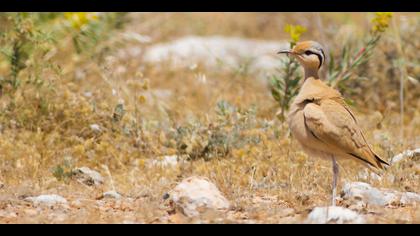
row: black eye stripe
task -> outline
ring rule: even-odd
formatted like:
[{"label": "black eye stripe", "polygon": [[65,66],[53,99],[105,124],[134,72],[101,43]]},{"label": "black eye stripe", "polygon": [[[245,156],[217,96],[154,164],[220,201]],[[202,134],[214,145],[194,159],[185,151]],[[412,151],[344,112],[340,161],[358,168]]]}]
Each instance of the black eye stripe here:
[{"label": "black eye stripe", "polygon": [[318,69],[319,68],[321,67],[323,63],[323,59],[321,55],[317,53],[314,53],[318,58],[320,62]]},{"label": "black eye stripe", "polygon": [[325,55],[322,49],[321,52],[323,56],[322,57],[319,53],[308,50],[304,52],[306,53],[304,54],[308,55],[313,54],[317,56],[320,62],[318,69],[319,68],[322,66],[323,62],[323,58],[325,58]]},{"label": "black eye stripe", "polygon": [[322,54],[324,59],[325,59],[325,54],[323,50],[324,49],[320,49],[320,50]]}]

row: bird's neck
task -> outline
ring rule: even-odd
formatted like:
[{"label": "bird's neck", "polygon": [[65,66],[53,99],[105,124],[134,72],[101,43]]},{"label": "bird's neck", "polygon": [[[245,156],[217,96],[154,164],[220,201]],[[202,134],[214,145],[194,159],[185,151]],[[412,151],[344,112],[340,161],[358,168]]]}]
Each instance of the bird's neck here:
[{"label": "bird's neck", "polygon": [[305,80],[311,77],[315,79],[319,79],[318,73],[318,69],[308,68],[304,68]]}]

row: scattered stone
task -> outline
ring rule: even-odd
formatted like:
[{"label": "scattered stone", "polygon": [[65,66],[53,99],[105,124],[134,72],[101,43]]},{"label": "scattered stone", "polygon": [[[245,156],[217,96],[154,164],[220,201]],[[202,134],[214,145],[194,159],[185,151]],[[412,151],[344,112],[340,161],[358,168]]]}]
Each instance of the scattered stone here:
[{"label": "scattered stone", "polygon": [[40,214],[41,213],[37,210],[39,209],[28,208],[30,209],[24,209],[24,211],[23,211],[26,215],[31,216],[35,216]]},{"label": "scattered stone", "polygon": [[416,203],[420,203],[420,194],[415,193],[411,192],[406,192],[401,194],[400,203],[403,205],[411,205]]},{"label": "scattered stone", "polygon": [[0,218],[4,218],[9,219],[18,217],[18,216],[16,212],[12,212],[4,210],[0,210]]},{"label": "scattered stone", "polygon": [[104,182],[102,176],[96,171],[89,169],[91,168],[85,167],[80,167],[82,168],[78,168],[73,171],[73,177],[77,179],[80,182],[84,184],[89,186],[98,185],[102,184]]},{"label": "scattered stone", "polygon": [[5,186],[3,182],[0,181],[0,189],[4,188],[4,186]]},{"label": "scattered stone", "polygon": [[393,164],[398,162],[404,159],[418,157],[420,157],[420,148],[418,148],[414,150],[407,150],[395,156],[391,159],[391,163],[389,164]]},{"label": "scattered stone", "polygon": [[92,97],[93,95],[94,94],[90,91],[87,91],[83,93],[84,96],[88,98]]},{"label": "scattered stone", "polygon": [[348,183],[343,187],[343,200],[350,200],[354,202],[361,201],[365,203],[365,204],[381,206],[388,206],[411,205],[420,202],[420,194],[415,193],[411,192],[399,192],[394,190],[386,189],[377,189],[366,183],[360,182],[354,182]]},{"label": "scattered stone", "polygon": [[123,223],[121,224],[145,224],[143,222],[139,222],[130,220],[125,220],[121,222]]},{"label": "scattered stone", "polygon": [[305,221],[305,223],[318,224],[336,223],[339,224],[361,224],[365,223],[365,219],[357,213],[351,210],[341,207],[333,206],[328,207],[317,207],[312,210]]},{"label": "scattered stone", "polygon": [[124,33],[123,36],[126,40],[132,40],[136,41],[140,43],[146,44],[147,43],[151,43],[152,41],[151,37],[146,35],[142,35],[138,33],[134,32],[126,32],[128,33]]},{"label": "scattered stone", "polygon": [[117,193],[119,192],[113,191],[110,191],[103,193],[102,198],[107,198],[120,199],[122,197],[121,194]]},{"label": "scattered stone", "polygon": [[91,130],[95,131],[93,132],[98,132],[98,133],[102,131],[100,130],[102,130],[98,124],[91,124],[90,126]]},{"label": "scattered stone", "polygon": [[177,165],[178,163],[178,156],[176,155],[169,155],[171,156],[167,156],[159,157],[158,160],[152,160],[151,159],[150,164],[154,166],[168,167],[173,167]]},{"label": "scattered stone", "polygon": [[82,69],[76,69],[74,73],[74,78],[77,80],[84,80],[86,77],[86,72]]},{"label": "scattered stone", "polygon": [[368,209],[367,205],[366,203],[362,201],[356,201],[358,200],[350,202],[349,201],[348,208],[349,209],[355,211],[359,213],[366,213]]},{"label": "scattered stone", "polygon": [[29,201],[37,205],[46,205],[50,206],[60,204],[67,204],[67,200],[64,198],[58,195],[53,194],[51,195],[41,195],[34,197],[26,197],[25,200],[28,201]]},{"label": "scattered stone", "polygon": [[196,216],[208,209],[221,210],[225,210],[229,208],[230,204],[228,200],[222,195],[215,185],[206,178],[193,176],[185,179],[180,183],[171,191],[168,194],[169,201],[172,208],[176,211],[178,211],[189,217]]}]

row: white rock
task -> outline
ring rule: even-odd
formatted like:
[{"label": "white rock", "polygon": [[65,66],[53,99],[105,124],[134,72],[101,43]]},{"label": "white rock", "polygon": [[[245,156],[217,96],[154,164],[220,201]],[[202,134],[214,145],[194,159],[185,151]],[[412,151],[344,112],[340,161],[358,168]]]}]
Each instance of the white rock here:
[{"label": "white rock", "polygon": [[418,155],[420,156],[420,148],[418,148],[414,150],[407,150],[402,153],[399,154],[395,156],[391,159],[391,164],[397,163],[398,162],[404,159],[408,158],[412,158]]},{"label": "white rock", "polygon": [[138,222],[129,220],[125,220],[121,223],[124,224],[145,224],[142,222]]},{"label": "white rock", "polygon": [[58,195],[53,194],[51,195],[41,195],[34,197],[28,197],[24,199],[27,201],[29,201],[35,203],[33,204],[37,204],[50,205],[48,206],[59,204],[67,204],[67,200],[64,198]]},{"label": "white rock", "polygon": [[89,98],[93,96],[93,93],[91,91],[87,91],[83,93],[84,96]]},{"label": "white rock", "polygon": [[400,203],[404,205],[410,205],[416,203],[420,203],[420,194],[415,193],[411,192],[405,192],[407,193],[403,193],[400,199]]},{"label": "white rock", "polygon": [[127,40],[134,40],[140,43],[151,43],[152,41],[151,37],[146,35],[142,35],[134,32],[127,32],[123,34],[123,37]]},{"label": "white rock", "polygon": [[89,186],[95,185],[99,185],[103,183],[104,182],[102,176],[96,171],[89,169],[91,168],[85,167],[80,167],[82,168],[78,168],[73,171],[73,176],[79,181]]},{"label": "white rock", "polygon": [[14,218],[18,217],[17,213],[16,212],[12,212],[5,210],[0,210],[0,218]]},{"label": "white rock", "polygon": [[93,131],[98,132],[102,131],[101,130],[100,126],[97,124],[91,124],[90,127]]},{"label": "white rock", "polygon": [[367,204],[383,206],[399,204],[405,205],[409,205],[417,203],[420,203],[420,194],[409,192],[399,192],[394,190],[386,189],[377,189],[366,183],[360,182],[353,182],[351,183],[347,183],[343,188],[344,196],[342,197],[346,200],[347,199],[353,199],[362,201]]},{"label": "white rock", "polygon": [[86,78],[86,72],[84,70],[80,69],[76,69],[75,72],[75,79],[78,80],[82,80]]},{"label": "white rock", "polygon": [[280,49],[289,47],[288,42],[271,41],[267,41],[234,37],[213,36],[209,37],[188,36],[167,43],[155,44],[147,49],[144,56],[145,61],[151,63],[156,63],[170,61],[171,66],[177,68],[188,68],[197,63],[202,63],[205,67],[212,68],[219,68],[224,65],[230,68],[234,67],[238,68],[241,64],[249,62],[251,71],[258,70],[265,70],[273,69],[279,66],[279,61],[283,57],[276,57],[276,52]]},{"label": "white rock", "polygon": [[178,156],[176,155],[168,155],[170,156],[165,156],[161,157],[157,160],[151,160],[150,163],[151,165],[165,167],[169,167],[167,166],[173,167],[177,165],[178,163]]},{"label": "white rock", "polygon": [[362,224],[366,222],[363,217],[357,213],[351,210],[341,207],[331,206],[329,207],[317,207],[312,210],[305,221],[305,223],[318,224],[336,223],[341,224],[349,223],[356,224]]},{"label": "white rock", "polygon": [[138,47],[131,47],[129,51],[128,52],[129,56],[133,58],[135,58],[139,56],[141,56],[139,55],[143,52],[142,48]]},{"label": "white rock", "polygon": [[110,191],[103,193],[103,198],[107,198],[120,199],[122,197],[118,192],[114,191]]},{"label": "white rock", "polygon": [[180,209],[182,213],[189,217],[196,216],[200,214],[199,209],[208,208],[216,210],[225,210],[229,208],[230,204],[228,200],[222,195],[215,185],[206,178],[193,176],[185,179],[180,183],[171,191],[168,193],[168,197],[171,204],[176,209]]}]

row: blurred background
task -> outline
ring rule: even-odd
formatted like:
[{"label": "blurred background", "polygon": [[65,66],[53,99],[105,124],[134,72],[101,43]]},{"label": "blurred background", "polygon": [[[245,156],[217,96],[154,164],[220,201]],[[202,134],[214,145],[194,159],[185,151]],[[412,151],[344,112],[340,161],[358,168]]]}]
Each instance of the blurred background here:
[{"label": "blurred background", "polygon": [[[284,120],[288,107],[302,82],[302,70],[294,60],[275,54],[281,49],[289,48],[300,40],[315,40],[326,48],[327,60],[321,71],[322,79],[339,90],[356,113],[369,141],[387,161],[400,152],[420,147],[420,13],[1,13],[0,18],[0,180],[18,188],[13,190],[24,193],[52,189],[72,193],[76,187],[69,184],[74,168],[81,166],[110,170],[119,191],[134,195],[136,186],[153,196],[158,196],[177,179],[194,174],[209,177],[232,199],[245,206],[248,201],[239,197],[253,192],[278,193],[279,189],[289,189],[279,195],[296,208],[325,201],[329,195],[329,165],[304,155],[290,133]],[[396,178],[383,181],[378,185],[420,192],[419,163],[409,165],[396,167],[388,172]],[[152,166],[157,161],[165,161],[167,156],[174,156],[178,163],[174,168]],[[363,179],[356,168],[346,168],[343,178],[358,180]],[[296,192],[314,192],[314,199],[296,198]],[[156,199],[149,205],[153,213]],[[311,185],[304,184],[304,180],[311,181]],[[297,183],[291,190],[290,183]]]}]

